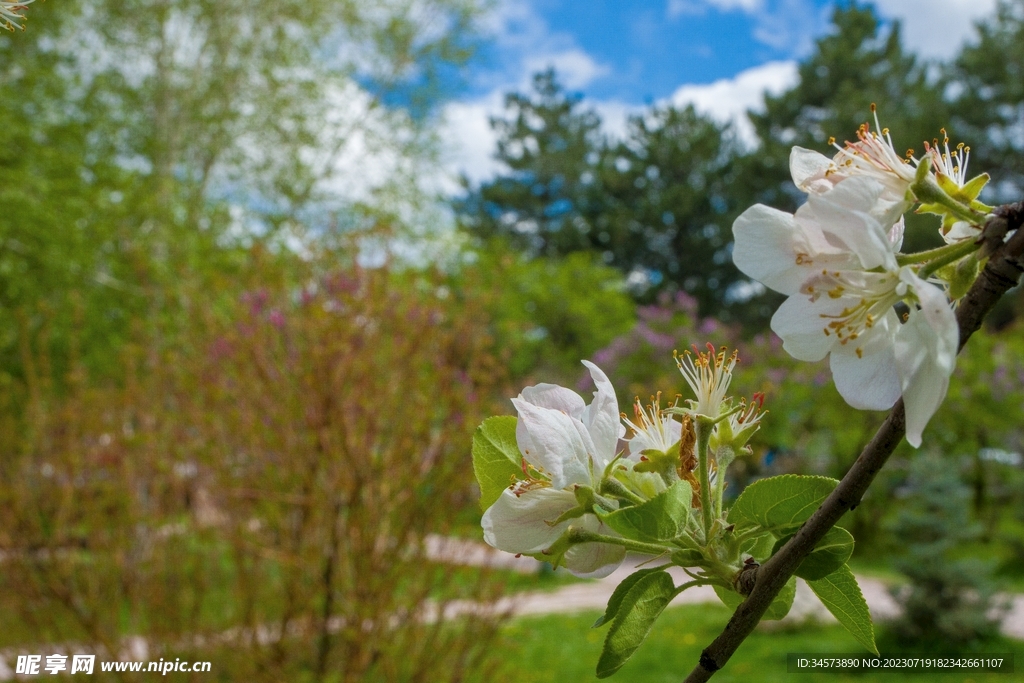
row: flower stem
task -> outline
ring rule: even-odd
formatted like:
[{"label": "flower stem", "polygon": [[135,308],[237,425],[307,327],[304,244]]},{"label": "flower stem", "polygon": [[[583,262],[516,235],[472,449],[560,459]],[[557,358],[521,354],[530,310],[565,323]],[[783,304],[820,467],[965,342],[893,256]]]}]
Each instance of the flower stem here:
[{"label": "flower stem", "polygon": [[699,579],[697,580],[689,581],[675,588],[674,595],[678,595],[687,589],[693,587],[705,585],[711,585],[716,582],[709,580]]},{"label": "flower stem", "polygon": [[901,266],[922,263],[945,256],[953,249],[959,248],[963,242],[953,243],[925,251],[907,254],[900,254],[896,256],[897,264]]},{"label": "flower stem", "polygon": [[704,538],[705,544],[710,543],[710,533],[713,520],[713,511],[711,501],[711,495],[709,479],[709,444],[714,421],[706,416],[697,414],[695,421],[696,445],[698,460],[698,470]]},{"label": "flower stem", "polygon": [[927,263],[919,270],[918,275],[921,279],[925,279],[940,268],[956,261],[978,250],[982,246],[969,239],[949,246],[945,253],[932,260]]},{"label": "flower stem", "polygon": [[[716,459],[716,463],[720,470],[720,474],[724,473],[728,466],[736,458],[736,451],[731,445],[725,444],[717,448]],[[715,519],[722,518],[722,513],[723,497],[725,485],[725,476],[720,476],[716,479],[714,504],[715,506]]]},{"label": "flower stem", "polygon": [[630,490],[620,482],[611,478],[607,478],[602,481],[600,489],[601,493],[609,495],[629,501],[637,505],[644,503],[646,500]]},{"label": "flower stem", "polygon": [[570,528],[569,533],[569,540],[571,544],[594,542],[617,545],[636,552],[654,555],[660,555],[669,552],[671,548],[653,544],[636,541],[630,539],[605,535],[577,528]]}]

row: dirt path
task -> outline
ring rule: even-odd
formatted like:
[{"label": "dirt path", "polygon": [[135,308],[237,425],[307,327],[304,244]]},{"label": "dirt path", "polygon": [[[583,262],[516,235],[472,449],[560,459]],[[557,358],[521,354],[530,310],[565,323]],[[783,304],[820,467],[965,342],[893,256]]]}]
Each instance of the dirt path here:
[{"label": "dirt path", "polygon": [[[628,559],[611,575],[603,579],[568,585],[555,590],[523,592],[506,598],[500,603],[500,607],[520,616],[575,612],[589,610],[603,610],[612,592],[621,581],[635,570],[643,558]],[[461,539],[430,537],[427,541],[428,556],[432,559],[476,566],[489,566],[527,573],[538,572],[540,563],[531,558],[514,556],[491,548],[483,543]],[[858,582],[874,619],[883,620],[899,615],[899,607],[882,581],[858,575]],[[824,607],[802,579],[798,579],[796,596],[792,610],[783,621],[788,622],[812,619],[824,622],[835,622],[834,618]],[[1011,608],[1002,624],[1002,633],[1013,638],[1024,639],[1024,595],[1014,595]],[[687,589],[673,601],[672,605],[716,602],[718,598],[710,586]],[[678,585],[690,579],[679,567],[671,567],[669,571]],[[446,617],[454,616],[464,610],[472,609],[469,605],[453,604],[445,612]]]}]

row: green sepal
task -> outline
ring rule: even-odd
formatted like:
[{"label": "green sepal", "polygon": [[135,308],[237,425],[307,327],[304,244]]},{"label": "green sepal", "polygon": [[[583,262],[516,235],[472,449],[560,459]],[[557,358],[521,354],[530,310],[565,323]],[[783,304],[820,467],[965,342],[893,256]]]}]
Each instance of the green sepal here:
[{"label": "green sepal", "polygon": [[670,487],[653,498],[641,504],[622,508],[612,512],[605,512],[598,508],[594,509],[600,519],[612,529],[627,538],[643,541],[666,541],[677,537],[684,531],[689,517],[692,489],[687,481],[678,481]]},{"label": "green sepal", "polygon": [[[804,559],[793,574],[808,581],[821,579],[844,566],[851,556],[854,548],[854,538],[848,531],[840,527],[833,527],[825,535],[810,554]],[[777,540],[772,551],[772,555],[779,551],[792,537],[792,535]]]},{"label": "green sepal", "polygon": [[677,442],[665,451],[653,449],[646,449],[640,452],[644,459],[642,459],[633,466],[634,471],[661,474],[675,474],[679,463],[679,454],[680,442]]},{"label": "green sepal", "polygon": [[549,562],[553,568],[557,569],[562,563],[565,554],[574,544],[572,537],[573,527],[570,525],[557,540],[538,554],[532,555],[537,559]]},{"label": "green sepal", "polygon": [[503,490],[516,480],[523,478],[522,457],[515,437],[517,418],[513,416],[496,416],[485,419],[474,433],[472,441],[472,456],[474,472],[481,492],[480,503],[481,509],[486,510],[499,498]]},{"label": "green sepal", "polygon": [[737,529],[759,527],[779,537],[795,530],[805,522],[837,485],[838,481],[829,477],[798,475],[782,475],[757,481],[746,487],[736,500],[728,514],[728,521],[736,525]]},{"label": "green sepal", "polygon": [[955,274],[956,264],[948,264],[938,269],[934,272],[934,276],[942,280],[947,282],[951,281]]},{"label": "green sepal", "polygon": [[[767,620],[780,620],[788,614],[794,602],[796,591],[796,577],[791,577],[787,582],[773,601],[769,606],[762,619]],[[746,598],[735,591],[718,585],[713,585],[715,593],[726,606],[734,611]]]},{"label": "green sepal", "polygon": [[949,196],[962,201],[957,195],[960,193],[961,188],[952,178],[941,172],[936,172],[935,176],[938,186]]},{"label": "green sepal", "polygon": [[603,650],[597,665],[596,674],[598,678],[605,678],[615,673],[632,656],[649,634],[655,621],[677,593],[671,575],[663,571],[654,571],[639,578],[623,596],[605,641]]},{"label": "green sepal", "polygon": [[926,213],[944,216],[947,214],[947,208],[941,204],[937,203],[922,203],[916,209],[915,213]]},{"label": "green sepal", "polygon": [[846,564],[820,580],[808,581],[808,585],[829,611],[866,649],[877,655],[878,651],[874,639],[873,625],[867,604],[852,572]]},{"label": "green sepal", "polygon": [[989,173],[983,173],[970,180],[957,190],[952,196],[975,208],[973,205],[983,189],[991,179]]}]

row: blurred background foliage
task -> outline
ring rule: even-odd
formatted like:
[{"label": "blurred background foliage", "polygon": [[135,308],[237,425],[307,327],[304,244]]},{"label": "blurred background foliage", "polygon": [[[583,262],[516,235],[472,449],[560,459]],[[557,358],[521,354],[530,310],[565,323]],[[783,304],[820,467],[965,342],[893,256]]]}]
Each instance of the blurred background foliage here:
[{"label": "blurred background foliage", "polygon": [[[622,406],[660,390],[671,399],[682,387],[671,351],[709,342],[740,348],[737,393],[765,392],[769,413],[750,457],[736,464],[732,493],[754,478],[784,471],[843,475],[881,418],[849,409],[834,392],[826,365],[793,362],[767,327],[778,299],[731,266],[731,221],[755,201],[793,211],[801,199],[788,176],[788,151],[794,143],[828,153],[828,138],[851,138],[874,102],[900,145],[917,149],[945,128],[972,146],[972,171],[991,173],[987,202],[1018,201],[1024,191],[1024,0],[1006,0],[951,63],[925,62],[903,49],[898,25],[884,30],[870,6],[854,2],[836,6],[833,29],[800,65],[798,83],[750,115],[754,140],[690,108],[656,105],[631,119],[624,139],[605,135],[599,117],[550,70],[537,74],[529,92],[508,93],[505,114],[493,120],[505,172],[454,197],[439,197],[423,179],[436,171],[438,114],[482,38],[477,23],[486,4],[468,0],[287,0],[275,4],[189,0],[70,0],[32,6],[30,31],[0,37],[0,512],[0,650],[45,642],[90,642],[120,653],[128,636],[141,636],[151,656],[217,660],[222,679],[455,681],[492,672],[501,614],[485,611],[455,622],[418,618],[459,599],[487,601],[504,578],[487,572],[457,573],[428,554],[429,538],[478,532],[467,439],[483,415],[511,412],[506,397],[539,380],[587,389],[578,360],[592,358],[614,379]],[[962,354],[946,403],[929,427],[922,453],[938,455],[953,480],[934,483],[903,449],[848,521],[862,566],[886,568],[891,557],[928,557],[932,563],[986,558],[971,570],[1024,589],[1024,358],[1019,295],[1012,295]],[[944,546],[930,527],[924,548],[909,548],[916,513],[944,490],[964,511],[932,520],[958,540]],[[345,169],[360,148],[394,160],[379,178]],[[925,217],[909,218],[907,248],[935,243],[935,226]],[[936,601],[920,592],[908,594],[923,611]]]}]

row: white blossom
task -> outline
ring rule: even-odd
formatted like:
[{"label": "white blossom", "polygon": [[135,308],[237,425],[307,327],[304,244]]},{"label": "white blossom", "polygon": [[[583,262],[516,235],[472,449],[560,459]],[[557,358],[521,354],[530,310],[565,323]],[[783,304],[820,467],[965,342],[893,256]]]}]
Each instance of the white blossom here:
[{"label": "white blossom", "polygon": [[[887,409],[902,395],[906,406],[908,442],[917,447],[923,430],[945,395],[959,342],[955,317],[941,289],[919,278],[910,266],[898,267],[895,256],[903,231],[886,231],[872,212],[887,190],[871,177],[849,177],[826,191],[810,194],[807,202],[793,215],[758,204],[744,212],[734,224],[734,260],[740,271],[789,297],[772,318],[771,328],[783,339],[785,350],[799,360],[816,361],[828,356],[837,390],[851,406],[861,409]],[[905,322],[899,318],[893,306],[904,301],[909,307]]]},{"label": "white blossom", "polygon": [[[606,468],[615,458],[618,440],[626,432],[621,424],[614,389],[604,373],[594,364],[584,360],[597,389],[592,404],[586,405],[582,397],[567,388],[551,384],[541,384],[525,389],[512,401],[519,414],[516,437],[529,476],[506,489],[494,504],[484,513],[482,521],[485,541],[494,547],[511,553],[537,554],[547,550],[571,526],[602,534],[614,534],[590,511],[563,519],[580,505],[575,492],[581,486],[597,491]],[[625,554],[622,547],[600,543],[584,543],[571,546],[564,556],[565,566],[579,577],[599,577],[609,575],[620,563]]]},{"label": "white blossom", "polygon": [[847,142],[842,147],[831,141],[838,151],[832,159],[814,151],[798,147],[792,149],[790,159],[791,175],[798,188],[810,194],[821,194],[830,190],[843,180],[855,177],[871,178],[881,185],[882,191],[868,212],[887,228],[897,222],[914,202],[910,187],[914,181],[918,162],[909,150],[903,157],[895,151],[888,129],[880,127],[874,106],[872,106],[877,131],[871,130],[868,124],[863,124],[857,132],[857,142]]}]

